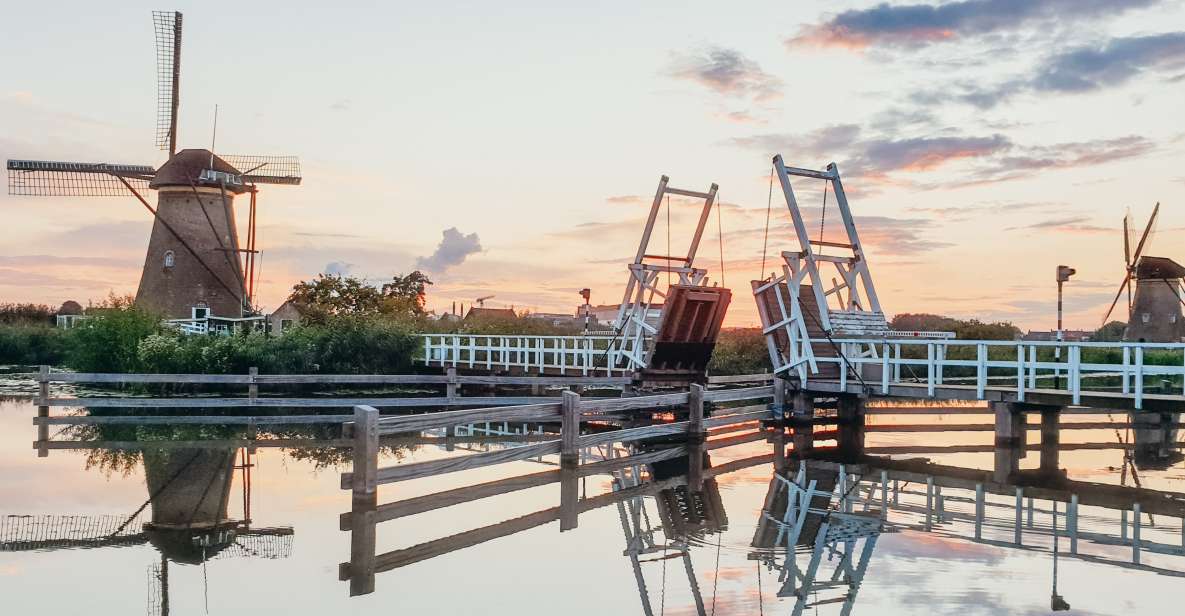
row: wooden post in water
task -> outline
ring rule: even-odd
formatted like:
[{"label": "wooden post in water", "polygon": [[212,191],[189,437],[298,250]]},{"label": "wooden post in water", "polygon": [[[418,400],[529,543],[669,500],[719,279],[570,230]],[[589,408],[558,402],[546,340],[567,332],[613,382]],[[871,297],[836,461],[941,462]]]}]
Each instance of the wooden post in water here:
[{"label": "wooden post in water", "polygon": [[865,407],[864,400],[856,395],[845,394],[837,397],[838,433],[838,440],[837,445],[842,455],[851,456],[862,456],[864,452],[865,431],[864,427],[865,417]]},{"label": "wooden post in water", "polygon": [[1023,502],[1023,487],[1017,487],[1016,490],[1014,543],[1018,545],[1022,545],[1022,524]]},{"label": "wooden post in water", "polygon": [[1043,473],[1056,474],[1059,470],[1059,449],[1060,433],[1059,429],[1060,407],[1041,408],[1041,431],[1040,469]]},{"label": "wooden post in water", "polygon": [[563,391],[561,399],[561,463],[578,464],[578,442],[580,434],[581,422],[580,404],[581,396],[572,391]]},{"label": "wooden post in water", "polygon": [[982,532],[985,510],[985,491],[983,483],[976,483],[975,490],[975,540],[982,540]]},{"label": "wooden post in water", "polygon": [[792,407],[793,430],[794,432],[792,441],[794,454],[799,457],[809,454],[813,447],[813,428],[814,396],[800,390],[794,393]]},{"label": "wooden post in water", "polygon": [[784,419],[785,415],[786,397],[787,390],[785,381],[775,376],[772,382],[772,389],[773,401],[772,412],[773,418],[779,420]]},{"label": "wooden post in water", "polygon": [[1132,561],[1136,564],[1140,564],[1141,540],[1140,534],[1141,528],[1141,507],[1139,503],[1135,503],[1133,506],[1132,544]]},{"label": "wooden post in water", "polygon": [[376,536],[375,538],[377,496],[377,477],[379,434],[378,426],[379,410],[368,406],[356,406],[354,411],[352,495],[351,556],[349,569],[350,595],[355,596],[374,592]]},{"label": "wooden post in water", "polygon": [[[49,381],[50,367],[47,365],[40,365],[38,376],[38,402],[37,417],[47,418],[49,414],[48,397],[49,399]],[[37,436],[39,443],[37,457],[48,457],[48,448],[44,445],[49,439],[49,426],[44,423],[38,425]]]}]

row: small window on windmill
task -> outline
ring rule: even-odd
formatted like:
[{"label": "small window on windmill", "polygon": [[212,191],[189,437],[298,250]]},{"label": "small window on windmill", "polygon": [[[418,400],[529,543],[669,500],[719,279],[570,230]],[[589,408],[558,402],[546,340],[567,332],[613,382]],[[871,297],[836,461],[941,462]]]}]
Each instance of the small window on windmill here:
[{"label": "small window on windmill", "polygon": [[203,320],[207,318],[209,309],[205,306],[194,306],[191,311],[191,315],[193,320]]},{"label": "small window on windmill", "polygon": [[175,255],[173,251],[169,250],[164,253],[163,262],[163,268],[173,268],[175,264]]},{"label": "small window on windmill", "polygon": [[1142,313],[1141,316],[1142,323],[1146,323],[1145,324],[1150,322],[1150,317],[1151,317],[1150,313]]},{"label": "small window on windmill", "polygon": [[1177,319],[1175,314],[1170,314],[1169,317],[1169,322],[1172,323],[1176,323]]}]

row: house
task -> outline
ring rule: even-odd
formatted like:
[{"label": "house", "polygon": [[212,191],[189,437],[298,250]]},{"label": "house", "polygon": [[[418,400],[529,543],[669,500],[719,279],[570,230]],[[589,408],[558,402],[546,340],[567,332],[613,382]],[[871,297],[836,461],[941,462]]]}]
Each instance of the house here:
[{"label": "house", "polygon": [[268,330],[272,333],[279,335],[292,328],[299,325],[303,318],[303,312],[299,305],[291,300],[287,300],[267,317]]},{"label": "house", "polygon": [[464,320],[469,320],[470,318],[481,319],[495,319],[499,320],[508,319],[513,320],[519,317],[512,308],[495,308],[471,307],[469,311],[465,315]]}]

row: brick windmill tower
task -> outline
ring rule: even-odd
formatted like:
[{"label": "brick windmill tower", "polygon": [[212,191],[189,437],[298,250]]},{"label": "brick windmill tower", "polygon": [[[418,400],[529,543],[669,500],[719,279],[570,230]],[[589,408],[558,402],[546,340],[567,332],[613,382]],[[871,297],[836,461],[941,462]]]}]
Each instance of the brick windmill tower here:
[{"label": "brick windmill tower", "polygon": [[1126,290],[1127,296],[1128,319],[1124,334],[1124,340],[1134,342],[1180,342],[1185,336],[1185,314],[1182,310],[1181,282],[1185,275],[1185,267],[1169,258],[1153,256],[1143,254],[1158,216],[1159,206],[1157,202],[1133,254],[1130,249],[1128,218],[1124,218],[1125,277],[1103,320],[1105,325]]},{"label": "brick windmill tower", "polygon": [[[255,315],[257,184],[298,184],[302,181],[297,157],[220,155],[204,149],[177,149],[182,16],[181,12],[153,12],[158,68],[158,102],[157,145],[170,156],[159,168],[145,165],[17,160],[7,160],[9,194],[39,196],[133,196],[155,217],[136,297],[137,304],[158,311],[168,319],[185,321],[197,331],[228,328]],[[249,209],[246,237],[241,241],[235,221],[235,197],[248,195]],[[156,208],[143,195],[149,190],[157,191]]]}]

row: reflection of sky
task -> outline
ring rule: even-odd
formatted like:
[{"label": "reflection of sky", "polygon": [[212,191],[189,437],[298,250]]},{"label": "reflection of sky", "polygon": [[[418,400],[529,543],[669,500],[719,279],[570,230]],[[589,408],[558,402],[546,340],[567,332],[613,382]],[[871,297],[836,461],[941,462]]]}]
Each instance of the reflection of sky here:
[{"label": "reflection of sky", "polygon": [[[879,0],[752,3],[727,12],[710,3],[513,3],[374,3],[332,11],[306,1],[233,2],[176,3],[185,12],[180,141],[189,147],[208,147],[217,103],[219,152],[301,154],[305,179],[301,188],[265,188],[261,195],[262,301],[273,309],[295,282],[332,268],[378,279],[408,270],[436,250],[446,228],[479,235],[482,250],[451,269],[434,272],[429,304],[436,310],[494,292],[494,303],[553,311],[574,309],[580,287],[591,287],[597,303],[615,301],[625,278],[624,257],[634,253],[648,195],[665,172],[679,188],[702,189],[716,181],[724,203],[722,234],[712,219],[699,255],[719,281],[719,236],[724,235],[724,279],[736,290],[760,273],[770,154],[778,150],[799,167],[839,163],[886,312],[926,311],[1014,320],[1025,327],[1053,327],[1052,269],[1062,261],[1079,268],[1065,295],[1069,327],[1094,327],[1123,272],[1118,234],[1123,206],[1131,205],[1140,225],[1158,199],[1170,205],[1183,194],[1179,111],[1183,106],[1182,3],[1163,0],[1001,2],[965,0],[884,8]],[[0,157],[162,163],[152,145],[155,98],[150,2],[7,2],[0,23],[0,54],[39,61],[12,63],[0,84]],[[0,295],[9,300],[61,301],[135,290],[150,220],[131,199],[31,199],[0,196],[0,207],[15,235],[0,250]],[[775,195],[770,253],[791,248],[784,207]],[[1157,250],[1171,252],[1185,212],[1166,206]],[[104,58],[120,72],[75,70],[80,48]],[[735,301],[729,323],[755,324],[754,303]],[[799,200],[814,214],[823,203],[819,188],[802,182]],[[675,245],[691,217],[674,206]],[[247,37],[236,24],[252,23]]]},{"label": "reflection of sky", "polygon": [[[337,531],[338,515],[349,507],[349,495],[338,487],[338,469],[315,470],[277,450],[261,449],[255,461],[253,512],[256,526],[291,525],[295,530],[291,558],[276,560],[225,558],[207,565],[210,614],[284,611],[292,614],[367,613],[394,608],[408,614],[554,614],[560,605],[569,614],[637,614],[641,611],[615,505],[581,514],[578,529],[560,534],[556,522],[376,576],[376,593],[351,600],[336,574],[337,563],[348,559],[348,533]],[[853,614],[1045,614],[1049,605],[1050,555],[982,544],[936,534],[908,531],[880,537]],[[32,553],[0,553],[0,594],[13,614],[37,608],[50,613],[139,613],[144,609],[149,565],[160,559],[152,547],[136,547]],[[6,402],[0,408],[0,513],[129,514],[147,498],[141,470],[125,478],[83,470],[83,452],[52,451],[48,459],[38,459],[31,449],[33,408],[27,404]],[[761,465],[717,478],[729,524],[723,535],[710,535],[692,549],[693,568],[708,606],[715,596],[716,614],[787,614],[792,603],[774,596],[779,585],[774,572],[761,571],[759,589],[757,564],[748,557],[758,514],[767,490],[772,468]],[[1185,591],[1185,580],[1063,558],[1059,561],[1059,590],[1080,614],[1116,614],[1169,608],[1168,598]],[[559,486],[554,484],[380,524],[377,551],[399,549],[558,505]],[[380,490],[380,503],[546,469],[536,464],[519,463],[385,486]],[[666,614],[693,614],[694,607],[681,560],[666,561],[665,586],[661,560],[642,564],[654,611],[664,602]],[[202,613],[202,568],[172,565],[170,575],[174,613]],[[1116,482],[1115,474],[1102,470],[1118,463],[1118,452],[1088,451],[1064,455],[1065,467],[1089,469],[1089,480]],[[768,452],[762,442],[711,452],[714,466]],[[1181,465],[1165,471],[1144,473],[1142,479],[1182,492]],[[936,462],[989,468],[991,455],[932,456]],[[409,453],[406,462],[452,456],[432,446]],[[587,495],[604,493],[605,481],[599,476],[587,480]],[[239,514],[237,481],[229,504],[232,518]],[[913,434],[911,443],[928,442],[943,435]],[[1175,569],[1185,568],[1181,557],[1164,557]],[[652,500],[648,502],[650,519],[659,524]],[[61,579],[71,579],[70,593],[62,593]],[[839,606],[826,606],[819,614],[836,614]],[[1093,432],[1082,441],[1109,438]],[[978,434],[970,440],[981,443],[991,435]]]}]

